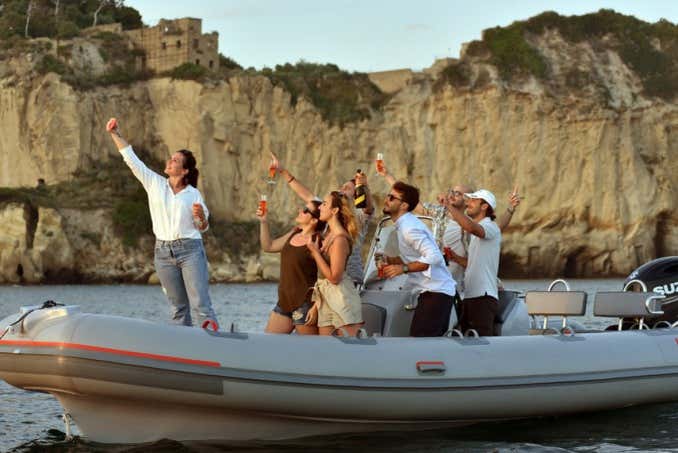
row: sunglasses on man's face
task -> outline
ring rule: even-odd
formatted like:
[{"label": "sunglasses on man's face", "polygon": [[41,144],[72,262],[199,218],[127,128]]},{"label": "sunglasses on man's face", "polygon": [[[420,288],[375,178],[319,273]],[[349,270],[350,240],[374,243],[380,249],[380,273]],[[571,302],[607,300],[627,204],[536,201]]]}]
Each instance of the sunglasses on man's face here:
[{"label": "sunglasses on man's face", "polygon": [[401,202],[403,201],[402,198],[400,198],[392,194],[388,194],[387,197],[387,199],[391,202],[395,200],[401,201]]},{"label": "sunglasses on man's face", "polygon": [[320,215],[318,210],[311,210],[310,208],[306,207],[304,207],[302,212],[308,214],[310,214],[313,218],[318,219]]}]

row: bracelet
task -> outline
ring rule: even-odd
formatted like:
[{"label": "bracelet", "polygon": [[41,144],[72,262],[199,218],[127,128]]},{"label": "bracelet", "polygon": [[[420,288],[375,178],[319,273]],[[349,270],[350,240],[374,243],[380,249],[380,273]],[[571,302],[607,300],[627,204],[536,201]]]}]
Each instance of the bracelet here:
[{"label": "bracelet", "polygon": [[507,208],[507,212],[511,214],[514,214],[515,210],[515,208]]},{"label": "bracelet", "polygon": [[288,185],[289,184],[295,180],[296,179],[293,175],[291,178],[287,180]]}]

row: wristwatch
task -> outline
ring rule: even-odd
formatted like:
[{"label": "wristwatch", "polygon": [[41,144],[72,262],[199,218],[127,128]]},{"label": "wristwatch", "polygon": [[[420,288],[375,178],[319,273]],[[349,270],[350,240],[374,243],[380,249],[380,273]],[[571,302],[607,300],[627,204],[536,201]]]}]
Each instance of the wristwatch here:
[{"label": "wristwatch", "polygon": [[407,274],[409,271],[409,269],[407,265],[405,264],[402,265],[402,270],[404,274]]}]

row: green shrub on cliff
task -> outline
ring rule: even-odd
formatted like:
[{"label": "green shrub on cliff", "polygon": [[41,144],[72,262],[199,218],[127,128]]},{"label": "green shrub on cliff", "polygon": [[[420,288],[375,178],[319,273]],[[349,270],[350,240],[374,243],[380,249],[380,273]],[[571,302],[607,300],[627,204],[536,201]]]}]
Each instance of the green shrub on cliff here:
[{"label": "green shrub on cliff", "polygon": [[206,75],[207,75],[208,71],[205,67],[189,62],[187,62],[167,72],[167,74],[174,79],[190,80],[194,80],[198,81],[203,80]]},{"label": "green shrub on cliff", "polygon": [[547,65],[543,56],[525,40],[523,24],[515,23],[508,27],[498,27],[484,31],[483,39],[492,56],[491,61],[498,69],[503,79],[509,80],[517,76],[530,74],[540,79],[545,78],[547,71]]},{"label": "green shrub on cliff", "polygon": [[36,70],[41,74],[46,74],[52,72],[63,75],[69,72],[69,68],[60,60],[56,57],[50,54],[45,54],[36,66]]},{"label": "green shrub on cliff", "polygon": [[[548,77],[548,65],[545,59],[527,38],[542,35],[549,30],[556,30],[565,40],[573,43],[590,42],[596,47],[615,51],[626,65],[637,74],[642,82],[645,94],[670,100],[678,94],[678,25],[663,19],[653,24],[603,8],[599,12],[577,16],[562,16],[552,11],[546,12],[524,21],[517,21],[506,27],[495,27],[484,31],[482,41],[474,41],[467,46],[466,56],[483,61],[487,60],[496,66],[502,79],[509,81],[529,74],[543,80]],[[580,75],[571,71],[565,76],[568,86],[577,87],[586,82]],[[453,86],[457,80],[453,73],[459,69],[450,69],[448,80]]]},{"label": "green shrub on cliff", "polygon": [[350,73],[340,69],[335,64],[318,64],[301,61],[295,64],[276,65],[275,69],[264,68],[260,73],[270,79],[273,84],[282,87],[291,94],[291,104],[295,105],[300,97],[305,97],[318,109],[323,119],[332,124],[336,124],[342,127],[347,123],[358,121],[369,118],[372,110],[379,110],[388,101],[389,96],[380,91],[369,79],[366,73]]},{"label": "green shrub on cliff", "polygon": [[[4,0],[0,12],[0,39],[5,39],[11,36],[24,36],[26,32],[27,14],[30,10],[30,19],[27,33],[29,37],[69,38],[78,35],[81,30],[93,25],[94,13],[100,6],[100,0],[63,1],[59,2],[43,0]],[[97,24],[121,23],[123,29],[130,29],[141,28],[143,24],[140,13],[135,9],[125,5],[123,0],[107,2],[97,15]],[[32,8],[27,8],[30,2]]]},{"label": "green shrub on cliff", "polygon": [[113,211],[112,216],[114,227],[116,232],[122,239],[123,245],[130,247],[134,247],[141,236],[148,235],[152,228],[152,224],[149,211],[148,202],[147,204],[145,192],[140,196],[136,196],[131,199],[124,199],[118,202]]},{"label": "green shrub on cliff", "polygon": [[57,30],[56,37],[60,39],[69,39],[78,36],[80,31],[79,27],[75,23],[71,21],[66,20],[64,21],[60,21],[57,25]]},{"label": "green shrub on cliff", "polygon": [[243,69],[241,65],[231,58],[223,55],[224,54],[219,53],[219,68],[222,70],[241,70]]},{"label": "green shrub on cliff", "polygon": [[567,40],[574,43],[585,41],[600,41],[608,37],[608,46],[617,52],[624,63],[636,73],[642,81],[644,90],[648,95],[671,99],[678,93],[678,25],[663,19],[653,24],[642,21],[632,16],[627,16],[608,9],[602,9],[596,13],[566,17],[553,12],[546,12],[530,19],[523,24],[530,33],[541,34],[550,29],[555,29]]},{"label": "green shrub on cliff", "polygon": [[441,72],[436,88],[438,88],[441,82],[449,84],[456,87],[463,87],[468,86],[471,82],[471,71],[469,65],[463,62],[457,62],[449,65]]}]

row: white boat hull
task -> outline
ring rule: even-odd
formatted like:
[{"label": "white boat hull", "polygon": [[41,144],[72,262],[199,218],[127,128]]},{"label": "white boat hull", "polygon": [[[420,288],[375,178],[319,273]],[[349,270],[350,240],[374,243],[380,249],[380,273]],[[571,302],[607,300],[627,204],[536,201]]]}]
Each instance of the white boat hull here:
[{"label": "white boat hull", "polygon": [[[0,340],[0,378],[22,389],[49,392],[55,396],[86,437],[97,442],[136,443],[168,438],[179,440],[219,440],[282,439],[329,433],[431,428],[490,420],[544,416],[618,408],[634,405],[678,400],[678,331],[666,330],[612,332],[548,336],[524,336],[479,338],[337,338],[235,333],[211,333],[198,329],[170,326],[115,316],[81,314],[69,307],[36,311],[25,319],[22,330],[15,327]],[[0,332],[16,319],[16,315],[0,322]]]}]

